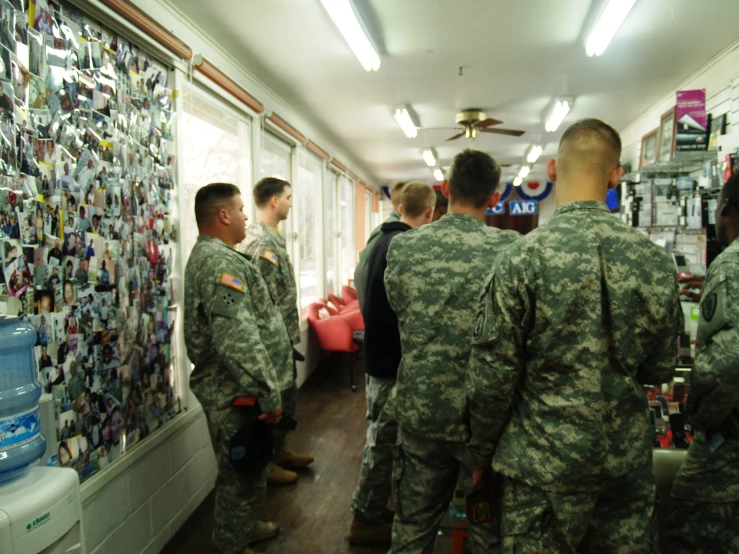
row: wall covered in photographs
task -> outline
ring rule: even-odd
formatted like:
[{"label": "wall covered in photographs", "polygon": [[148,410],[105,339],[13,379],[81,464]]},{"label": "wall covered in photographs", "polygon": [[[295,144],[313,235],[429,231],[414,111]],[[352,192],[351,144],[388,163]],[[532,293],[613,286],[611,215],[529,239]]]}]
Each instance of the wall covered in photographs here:
[{"label": "wall covered in photographs", "polygon": [[135,46],[66,4],[0,0],[0,253],[2,257],[1,292],[20,299],[23,315],[38,329],[37,359],[40,383],[54,397],[57,425],[56,452],[46,463],[75,467],[84,479],[113,460],[175,416],[179,409],[171,352],[173,320],[168,311],[174,299],[171,281],[173,247],[169,213],[173,192],[172,91],[167,87],[168,71]]}]

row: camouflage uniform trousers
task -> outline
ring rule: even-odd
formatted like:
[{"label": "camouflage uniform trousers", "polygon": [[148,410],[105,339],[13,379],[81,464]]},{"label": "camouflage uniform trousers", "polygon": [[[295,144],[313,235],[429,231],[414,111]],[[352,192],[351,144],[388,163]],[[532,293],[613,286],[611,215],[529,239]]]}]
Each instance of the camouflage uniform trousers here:
[{"label": "camouflage uniform trousers", "polygon": [[[298,390],[295,380],[290,388],[286,389],[281,392],[282,402],[282,413],[281,417],[282,421],[287,422],[293,418],[295,414]],[[288,431],[287,431],[278,425],[273,429],[273,436],[276,443],[284,441]]]},{"label": "camouflage uniform trousers", "polygon": [[[465,443],[461,441],[448,441],[431,439],[421,435],[414,435],[399,425],[396,455],[393,467],[393,495],[396,511],[392,532],[392,554],[433,554],[441,521],[448,510],[458,483],[468,491],[472,489],[472,469],[465,461]],[[472,554],[489,554],[498,543],[497,530],[494,521],[470,526],[468,541]]]},{"label": "camouflage uniform trousers", "polygon": [[707,502],[673,499],[672,508],[665,527],[664,538],[662,542],[663,552],[671,554],[739,554],[739,501],[729,502]]},{"label": "camouflage uniform trousers", "polygon": [[655,505],[655,487],[645,480],[626,481],[609,489],[591,493],[553,494],[514,480],[504,478],[501,531],[502,545],[501,554],[574,554],[578,552],[605,554],[650,554],[658,552],[654,517]]},{"label": "camouflage uniform trousers", "polygon": [[251,532],[257,520],[266,495],[266,476],[264,471],[254,475],[247,475],[236,472],[231,463],[229,455],[229,441],[245,421],[238,410],[232,408],[208,409],[204,407],[212,443],[217,461],[218,472],[215,487],[215,497],[213,543],[223,554],[242,554],[250,540]]},{"label": "camouflage uniform trousers", "polygon": [[368,424],[366,439],[360,469],[357,489],[353,496],[350,508],[356,519],[367,522],[379,521],[391,495],[392,487],[393,451],[395,447],[397,432],[397,424],[384,408],[395,382],[393,378],[378,378],[366,375],[366,400],[367,406],[366,417]]}]

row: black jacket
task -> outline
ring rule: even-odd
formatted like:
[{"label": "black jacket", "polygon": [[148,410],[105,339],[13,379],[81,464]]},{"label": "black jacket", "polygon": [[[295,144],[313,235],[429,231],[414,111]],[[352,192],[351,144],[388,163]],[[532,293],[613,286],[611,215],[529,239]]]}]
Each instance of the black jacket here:
[{"label": "black jacket", "polygon": [[401,347],[397,316],[389,304],[384,283],[384,275],[387,264],[387,254],[391,239],[395,236],[412,228],[408,225],[400,222],[388,222],[381,226],[381,235],[375,244],[368,259],[365,300],[361,307],[365,325],[364,350],[365,372],[372,377],[396,379],[401,356]]}]

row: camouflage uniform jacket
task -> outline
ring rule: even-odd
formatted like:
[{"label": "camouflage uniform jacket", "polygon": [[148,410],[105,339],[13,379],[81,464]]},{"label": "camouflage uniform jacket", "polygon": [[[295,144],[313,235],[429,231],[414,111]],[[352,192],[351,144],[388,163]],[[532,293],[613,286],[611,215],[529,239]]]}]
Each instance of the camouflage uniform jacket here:
[{"label": "camouflage uniform jacket", "polygon": [[[674,483],[672,495],[677,498],[718,502],[739,501],[739,438],[731,438],[722,428],[729,415],[736,419],[739,408],[739,239],[735,241],[711,263],[704,286],[699,319],[696,363],[691,375],[691,385],[688,398],[688,411],[696,428],[692,445]],[[712,453],[711,442],[716,448]]]},{"label": "camouflage uniform jacket", "polygon": [[473,215],[447,214],[436,222],[401,234],[391,240],[387,258],[385,283],[388,300],[399,321],[402,357],[398,371],[397,384],[391,399],[399,425],[420,435],[437,440],[461,441],[465,440],[465,426],[461,417],[464,398],[464,378],[470,354],[470,343],[481,287],[497,254],[507,245],[520,237],[518,233],[489,227]]},{"label": "camouflage uniform jacket", "polygon": [[254,264],[259,268],[267,283],[273,299],[278,305],[293,344],[298,344],[300,340],[300,328],[297,304],[297,292],[294,271],[287,252],[285,239],[275,229],[258,220],[247,225],[247,235],[240,248],[241,252],[248,255]]},{"label": "camouflage uniform jacket", "polygon": [[[369,261],[369,257],[376,243],[382,235],[382,225],[378,225],[371,233],[364,249],[359,256],[359,261],[355,269],[354,276],[354,284],[357,292],[360,308],[363,308],[368,284]],[[400,221],[401,215],[398,211],[394,210],[383,223],[387,223]]]},{"label": "camouflage uniform jacket", "polygon": [[495,453],[493,468],[505,475],[556,494],[591,490],[624,477],[651,479],[651,449],[647,399],[639,384],[660,384],[672,378],[677,358],[677,335],[682,323],[675,267],[669,255],[640,232],[619,222],[601,202],[587,201],[568,203],[557,210],[551,220],[512,245],[498,259],[486,283],[478,310],[466,387],[472,437],[467,450],[474,467],[488,467]]},{"label": "camouflage uniform jacket", "polygon": [[247,395],[257,396],[263,412],[275,411],[281,404],[280,391],[289,388],[292,381],[292,350],[285,326],[258,271],[245,257],[216,238],[200,236],[190,255],[185,272],[185,339],[188,356],[195,367],[190,378],[191,389],[206,408],[226,408],[236,396]]}]

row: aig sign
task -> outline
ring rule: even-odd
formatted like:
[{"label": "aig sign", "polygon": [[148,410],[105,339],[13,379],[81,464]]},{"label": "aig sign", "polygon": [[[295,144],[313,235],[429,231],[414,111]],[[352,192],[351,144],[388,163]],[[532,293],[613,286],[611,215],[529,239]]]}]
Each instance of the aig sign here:
[{"label": "aig sign", "polygon": [[511,216],[520,215],[533,215],[538,213],[538,205],[537,201],[533,200],[528,200],[526,201],[514,201],[510,202],[509,208]]}]

